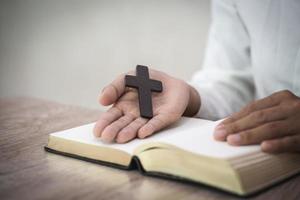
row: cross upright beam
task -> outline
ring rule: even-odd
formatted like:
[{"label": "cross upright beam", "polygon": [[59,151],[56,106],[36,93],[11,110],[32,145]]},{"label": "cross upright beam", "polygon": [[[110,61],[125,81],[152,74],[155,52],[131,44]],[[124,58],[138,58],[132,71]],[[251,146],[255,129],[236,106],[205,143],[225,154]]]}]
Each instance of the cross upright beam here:
[{"label": "cross upright beam", "polygon": [[125,86],[135,88],[138,90],[139,104],[140,111],[140,115],[145,118],[149,118],[149,119],[153,117],[152,99],[152,95],[151,92],[162,92],[162,82],[157,80],[150,79],[149,74],[148,68],[147,66],[137,65],[136,70],[136,76],[128,75],[125,76]]}]

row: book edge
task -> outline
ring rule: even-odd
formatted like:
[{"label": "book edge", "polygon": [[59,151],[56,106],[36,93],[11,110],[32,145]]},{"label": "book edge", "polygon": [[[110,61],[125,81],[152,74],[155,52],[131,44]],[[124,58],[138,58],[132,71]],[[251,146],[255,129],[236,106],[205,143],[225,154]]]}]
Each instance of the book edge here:
[{"label": "book edge", "polygon": [[51,148],[47,146],[44,146],[44,150],[48,152],[60,155],[77,159],[94,163],[106,166],[120,169],[129,170],[134,169],[134,165],[132,165],[132,160],[128,166],[115,163],[105,161],[101,160],[94,159],[78,155],[70,153],[68,153],[61,151],[56,150]]},{"label": "book edge", "polygon": [[44,146],[44,150],[51,153],[76,159],[93,163],[108,167],[129,171],[131,170],[135,170],[139,171],[140,174],[146,176],[159,178],[178,182],[191,185],[205,187],[205,189],[209,189],[209,190],[221,192],[234,196],[244,197],[248,195],[246,194],[240,194],[229,191],[224,190],[199,182],[183,177],[165,173],[151,171],[147,171],[144,169],[142,164],[138,156],[133,156],[130,165],[126,166],[118,164],[100,160],[93,159],[73,154],[55,150],[50,148],[46,146]]}]

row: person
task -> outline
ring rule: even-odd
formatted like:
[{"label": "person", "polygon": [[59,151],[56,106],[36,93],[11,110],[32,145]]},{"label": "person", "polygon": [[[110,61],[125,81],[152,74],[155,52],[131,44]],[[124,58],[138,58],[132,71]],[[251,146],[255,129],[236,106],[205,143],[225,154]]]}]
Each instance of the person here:
[{"label": "person", "polygon": [[[154,117],[150,120],[139,117],[137,90],[124,88],[124,74],[120,75],[110,84],[104,88],[99,100],[102,105],[114,105],[101,116],[94,128],[94,135],[107,142],[125,143],[135,138],[145,138],[179,120],[181,116],[197,117],[214,120],[225,118],[216,128],[213,136],[216,140],[225,141],[232,145],[241,145],[260,144],[262,151],[273,153],[286,152],[300,152],[300,28],[299,24],[300,18],[300,2],[291,0],[272,1],[249,1],[215,0],[212,4],[212,20],[203,68],[195,74],[191,81],[187,82],[171,76],[163,72],[151,69],[149,73],[151,78],[163,81],[163,93],[153,93],[153,107]],[[133,70],[126,74],[134,74]]]}]

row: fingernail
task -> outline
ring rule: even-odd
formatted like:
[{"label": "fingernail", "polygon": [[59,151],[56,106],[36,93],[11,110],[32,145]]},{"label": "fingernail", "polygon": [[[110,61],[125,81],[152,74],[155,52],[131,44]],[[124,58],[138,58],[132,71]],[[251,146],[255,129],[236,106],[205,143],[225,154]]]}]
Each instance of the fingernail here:
[{"label": "fingernail", "polygon": [[107,86],[103,88],[101,92],[101,95],[103,93]]},{"label": "fingernail", "polygon": [[98,127],[94,126],[93,131],[94,138],[95,137],[97,137],[95,138],[100,137],[99,130],[98,132]]},{"label": "fingernail", "polygon": [[261,146],[262,150],[267,152],[271,151],[273,146],[272,145],[271,143],[267,142],[263,141],[265,142],[262,142]]},{"label": "fingernail", "polygon": [[215,137],[222,139],[226,139],[225,138],[227,134],[227,132],[224,125],[223,124],[219,124],[215,129],[214,133]]},{"label": "fingernail", "polygon": [[230,143],[236,144],[240,144],[241,142],[241,138],[240,134],[234,134],[229,136],[228,135],[227,141]]},{"label": "fingernail", "polygon": [[144,126],[146,127],[141,128],[138,134],[138,137],[141,139],[143,139],[152,134],[152,128],[151,130],[148,126]]}]

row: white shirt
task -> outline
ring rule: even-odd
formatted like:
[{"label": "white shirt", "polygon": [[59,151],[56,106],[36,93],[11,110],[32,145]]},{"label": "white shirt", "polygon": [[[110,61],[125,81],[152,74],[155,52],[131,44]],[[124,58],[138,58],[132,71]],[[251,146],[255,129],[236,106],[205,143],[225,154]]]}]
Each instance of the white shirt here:
[{"label": "white shirt", "polygon": [[197,116],[199,117],[213,120],[223,118],[234,112],[238,111],[250,101],[268,96],[277,91],[285,89],[292,91],[295,95],[300,96],[300,0],[217,0],[212,2],[212,21],[203,69],[197,72],[190,83],[196,88],[200,95],[201,99],[201,106]]}]

